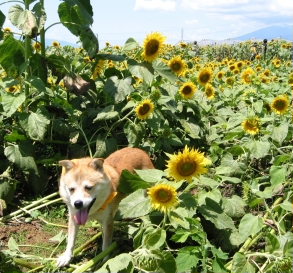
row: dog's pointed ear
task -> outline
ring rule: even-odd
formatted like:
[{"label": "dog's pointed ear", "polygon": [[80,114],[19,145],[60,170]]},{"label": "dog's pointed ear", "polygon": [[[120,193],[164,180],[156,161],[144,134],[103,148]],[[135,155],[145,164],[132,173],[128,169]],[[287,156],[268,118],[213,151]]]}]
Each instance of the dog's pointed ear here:
[{"label": "dog's pointed ear", "polygon": [[103,168],[104,159],[100,158],[95,158],[91,161],[90,166],[96,170],[102,170]]},{"label": "dog's pointed ear", "polygon": [[62,173],[68,172],[69,170],[73,168],[74,164],[71,160],[61,160],[63,161],[59,161],[59,165],[62,166]]}]

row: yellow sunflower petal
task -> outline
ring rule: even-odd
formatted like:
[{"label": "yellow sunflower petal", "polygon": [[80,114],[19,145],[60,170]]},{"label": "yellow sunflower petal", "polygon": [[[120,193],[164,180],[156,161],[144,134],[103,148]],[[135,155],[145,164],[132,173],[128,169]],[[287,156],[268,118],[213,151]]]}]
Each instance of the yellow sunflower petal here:
[{"label": "yellow sunflower petal", "polygon": [[166,37],[162,36],[163,35],[158,32],[154,32],[146,36],[146,37],[143,43],[143,51],[142,56],[146,61],[151,62],[156,59],[161,51],[162,51],[163,43],[165,41]]},{"label": "yellow sunflower petal", "polygon": [[150,99],[144,99],[135,109],[135,111],[137,116],[140,120],[144,120],[148,118],[153,111],[154,109],[154,105]]},{"label": "yellow sunflower petal", "polygon": [[158,184],[153,187],[148,189],[148,195],[150,199],[150,203],[152,208],[159,211],[164,212],[170,211],[173,208],[178,204],[178,199],[177,194],[175,188],[169,185],[165,184]]},{"label": "yellow sunflower petal", "polygon": [[179,181],[184,179],[188,182],[192,182],[192,178],[198,176],[207,172],[206,166],[210,164],[210,160],[205,157],[203,153],[193,148],[189,149],[186,145],[182,153],[179,151],[177,155],[171,155],[167,154],[170,160],[167,161],[167,170],[168,174],[176,180]]}]

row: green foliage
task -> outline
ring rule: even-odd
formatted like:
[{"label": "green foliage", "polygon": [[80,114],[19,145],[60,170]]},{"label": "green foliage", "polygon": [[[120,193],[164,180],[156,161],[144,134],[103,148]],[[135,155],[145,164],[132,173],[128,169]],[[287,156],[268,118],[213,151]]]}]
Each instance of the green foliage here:
[{"label": "green foliage", "polygon": [[[56,191],[60,169],[56,168],[60,159],[88,156],[104,158],[119,148],[127,146],[138,147],[146,151],[153,160],[156,170],[136,170],[135,174],[123,170],[118,191],[128,195],[120,204],[116,219],[131,222],[131,228],[124,230],[133,242],[130,252],[118,255],[99,268],[97,272],[187,272],[286,272],[292,265],[290,258],[292,253],[292,134],[292,117],[290,111],[292,80],[292,46],[285,41],[279,40],[269,42],[266,58],[261,55],[253,61],[249,61],[251,41],[229,46],[203,46],[196,57],[189,44],[165,45],[159,58],[150,63],[145,61],[142,56],[143,49],[133,38],[129,38],[123,47],[108,45],[100,51],[98,39],[91,29],[93,21],[93,11],[90,1],[66,0],[58,5],[59,21],[79,40],[80,48],[54,45],[45,46],[45,40],[40,36],[41,49],[34,39],[41,33],[45,34],[43,27],[46,20],[46,13],[39,1],[29,8],[34,1],[24,1],[28,8],[17,5],[11,6],[8,18],[21,32],[25,39],[15,38],[13,33],[3,31],[5,16],[0,10],[0,171],[0,189],[1,209],[11,202],[15,190],[28,189],[35,197]],[[172,181],[165,172],[167,155],[174,155],[185,146],[192,147],[205,153],[211,162],[207,173],[194,178],[189,184],[185,181]],[[176,188],[179,205],[166,213],[153,211],[147,191],[159,182]],[[16,243],[10,240],[7,251],[1,254],[1,268],[14,268],[8,257],[26,257],[19,249]],[[213,98],[207,96],[206,87],[200,84],[199,76],[202,69],[208,67],[212,70],[211,84],[215,93]],[[185,72],[179,76],[174,73],[168,63],[175,56],[179,56],[187,64]],[[181,85],[190,81],[197,87],[193,98],[186,99],[179,92]],[[138,107],[146,99],[153,103],[154,109],[146,119],[140,119]],[[287,112],[277,113],[272,102],[280,95],[288,96]],[[257,129],[243,122],[252,117],[258,118]],[[248,81],[243,75],[247,68],[254,70]],[[36,212],[29,216],[36,219],[40,216]],[[48,186],[52,176],[55,187]],[[55,266],[47,260],[50,269]]]}]

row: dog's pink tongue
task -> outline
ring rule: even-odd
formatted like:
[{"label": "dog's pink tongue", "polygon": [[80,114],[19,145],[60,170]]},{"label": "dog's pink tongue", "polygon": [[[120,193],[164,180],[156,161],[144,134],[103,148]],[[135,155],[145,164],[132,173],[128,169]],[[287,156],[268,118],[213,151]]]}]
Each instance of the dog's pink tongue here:
[{"label": "dog's pink tongue", "polygon": [[77,212],[74,216],[75,221],[77,225],[84,225],[86,222],[88,218],[88,215],[87,208],[83,209],[81,209],[77,211]]}]

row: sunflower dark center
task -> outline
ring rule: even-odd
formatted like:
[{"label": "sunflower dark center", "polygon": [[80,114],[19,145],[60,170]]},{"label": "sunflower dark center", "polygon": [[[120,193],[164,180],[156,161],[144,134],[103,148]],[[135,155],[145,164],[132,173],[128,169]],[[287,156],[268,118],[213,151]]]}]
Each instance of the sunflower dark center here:
[{"label": "sunflower dark center", "polygon": [[278,100],[277,102],[276,100],[274,107],[275,105],[275,108],[279,110],[283,110],[285,108],[285,104],[284,101]]},{"label": "sunflower dark center", "polygon": [[180,175],[185,176],[189,176],[193,174],[196,170],[196,163],[194,162],[184,162],[178,166],[177,170]]},{"label": "sunflower dark center", "polygon": [[213,93],[211,88],[207,88],[205,92],[207,96],[211,96]]},{"label": "sunflower dark center", "polygon": [[147,45],[146,50],[147,55],[151,55],[156,54],[159,48],[159,42],[157,40],[153,39],[154,40],[149,41]]},{"label": "sunflower dark center", "polygon": [[143,115],[147,114],[150,110],[150,105],[148,104],[144,104],[139,108],[139,112],[142,116]]},{"label": "sunflower dark center", "polygon": [[189,86],[185,86],[182,91],[185,95],[187,95],[191,93],[192,91],[191,87]]},{"label": "sunflower dark center", "polygon": [[210,75],[208,74],[203,74],[203,76],[202,74],[200,78],[201,82],[203,82],[205,83],[209,81],[210,77]]},{"label": "sunflower dark center", "polygon": [[178,63],[174,63],[172,66],[172,70],[175,71],[177,71],[181,69],[181,65]]},{"label": "sunflower dark center", "polygon": [[164,203],[165,203],[171,200],[171,193],[168,191],[163,189],[159,189],[155,194],[156,196],[156,198],[159,202]]}]

